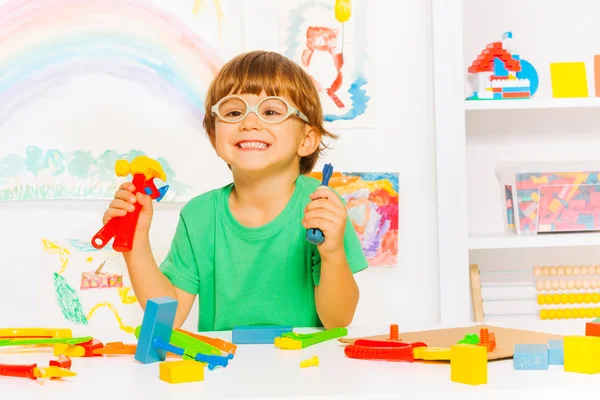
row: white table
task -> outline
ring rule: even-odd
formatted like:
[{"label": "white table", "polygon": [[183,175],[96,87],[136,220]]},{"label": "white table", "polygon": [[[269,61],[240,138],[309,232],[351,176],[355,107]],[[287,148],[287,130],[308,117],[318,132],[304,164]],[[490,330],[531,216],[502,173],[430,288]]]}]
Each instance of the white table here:
[{"label": "white table", "polygon": [[[450,381],[450,367],[448,363],[420,363],[365,361],[346,358],[343,352],[343,345],[335,340],[300,350],[282,350],[270,345],[239,345],[235,357],[226,368],[205,369],[205,380],[201,382],[178,384],[169,384],[158,379],[158,363],[142,365],[129,356],[85,358],[72,358],[72,369],[78,376],[59,381],[47,381],[42,384],[29,379],[0,377],[0,399],[42,398],[62,400],[74,398],[89,399],[189,399],[320,398],[347,398],[366,399],[391,398],[418,399],[427,394],[443,395],[444,400],[449,398],[466,399],[508,398],[514,395],[533,395],[537,398],[573,398],[577,393],[588,394],[597,393],[600,375],[585,375],[564,372],[562,366],[551,366],[549,371],[514,371],[511,360],[496,361],[488,363],[488,384],[479,386],[458,384]],[[527,325],[520,322],[498,325],[563,334],[584,334],[585,319],[565,321],[541,321]],[[34,353],[7,353],[5,347],[0,354],[0,363],[25,364],[35,362],[42,366],[54,357],[49,349]],[[349,327],[349,337],[386,333],[388,326],[373,327]],[[299,368],[299,362],[317,355],[321,361],[319,367]],[[231,340],[231,332],[214,332],[206,335]],[[410,329],[439,328],[439,326],[420,327]],[[295,330],[300,333],[312,330]]]}]

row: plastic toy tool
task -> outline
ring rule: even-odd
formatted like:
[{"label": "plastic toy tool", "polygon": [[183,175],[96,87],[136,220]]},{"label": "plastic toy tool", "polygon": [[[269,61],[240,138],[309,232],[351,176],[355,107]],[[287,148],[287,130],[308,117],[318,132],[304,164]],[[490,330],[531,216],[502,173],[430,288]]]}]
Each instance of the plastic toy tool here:
[{"label": "plastic toy tool", "polygon": [[[163,198],[167,191],[169,186],[165,185],[158,190],[154,182],[154,178],[158,178],[166,182],[166,175],[159,162],[146,156],[138,156],[130,163],[126,160],[118,160],[115,165],[115,171],[118,176],[125,176],[131,173],[134,176],[132,182],[135,187],[134,194],[140,192],[148,195],[153,199],[159,201]],[[92,246],[98,249],[103,248],[114,236],[113,249],[118,252],[127,252],[131,251],[136,227],[139,216],[142,207],[136,201],[135,206],[135,210],[122,217],[117,217],[112,219],[100,229],[92,239]]]},{"label": "plastic toy tool", "polygon": [[58,379],[66,377],[76,376],[76,373],[70,370],[71,366],[71,360],[65,356],[60,356],[58,360],[50,361],[48,367],[39,367],[36,363],[24,365],[0,364],[0,376],[27,378],[34,380],[40,379]]},{"label": "plastic toy tool", "polygon": [[303,349],[322,342],[346,336],[348,333],[347,328],[335,328],[315,333],[300,334],[293,332],[285,333],[274,339],[274,345],[280,349],[297,350]]},{"label": "plastic toy tool", "polygon": [[[323,232],[317,228],[309,228],[306,232],[306,238],[310,243],[318,245],[323,243],[325,239]],[[317,189],[328,188],[329,179],[333,173],[333,168],[331,164],[325,164],[323,170],[322,184]]]}]

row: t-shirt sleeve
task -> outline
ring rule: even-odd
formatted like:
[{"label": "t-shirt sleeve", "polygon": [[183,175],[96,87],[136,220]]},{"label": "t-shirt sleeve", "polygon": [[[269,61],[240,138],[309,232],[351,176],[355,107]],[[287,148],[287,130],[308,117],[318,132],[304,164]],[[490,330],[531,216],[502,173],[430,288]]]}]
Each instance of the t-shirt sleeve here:
[{"label": "t-shirt sleeve", "polygon": [[[368,267],[368,262],[364,253],[361,243],[355,230],[350,217],[348,215],[344,235],[344,247],[348,264],[353,274],[362,271]],[[313,253],[312,258],[313,280],[315,285],[318,286],[320,282],[321,260],[317,246],[313,246]]]},{"label": "t-shirt sleeve", "polygon": [[161,264],[160,268],[163,273],[171,282],[175,286],[191,294],[199,294],[199,274],[186,223],[181,213],[174,237],[169,251],[167,256]]}]

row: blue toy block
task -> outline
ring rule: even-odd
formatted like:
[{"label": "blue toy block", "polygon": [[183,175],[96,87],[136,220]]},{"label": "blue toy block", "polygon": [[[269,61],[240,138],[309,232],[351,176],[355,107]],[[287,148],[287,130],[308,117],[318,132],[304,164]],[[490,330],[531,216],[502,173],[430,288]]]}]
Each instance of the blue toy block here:
[{"label": "blue toy block", "polygon": [[155,339],[159,339],[164,343],[169,344],[171,337],[178,301],[166,296],[159,298],[148,300],[146,306],[134,358],[141,363],[146,364],[155,362],[164,361],[166,357],[166,350],[156,347],[154,341]]},{"label": "blue toy block", "polygon": [[564,365],[564,344],[563,340],[549,340],[548,349],[548,365]]},{"label": "blue toy block", "polygon": [[274,344],[274,339],[286,333],[292,332],[293,328],[292,326],[244,326],[240,327],[234,327],[232,331],[232,344]]},{"label": "blue toy block", "polygon": [[544,344],[515,344],[514,348],[513,365],[515,370],[548,370],[548,345]]},{"label": "blue toy block", "polygon": [[494,75],[500,77],[506,77],[509,75],[508,70],[507,70],[503,61],[497,57],[495,57],[494,60]]}]

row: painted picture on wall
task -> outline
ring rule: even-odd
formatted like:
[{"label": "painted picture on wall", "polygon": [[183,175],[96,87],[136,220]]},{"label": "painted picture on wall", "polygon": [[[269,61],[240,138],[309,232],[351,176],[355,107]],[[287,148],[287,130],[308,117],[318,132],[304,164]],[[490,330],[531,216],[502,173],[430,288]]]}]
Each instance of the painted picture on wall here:
[{"label": "painted picture on wall", "polygon": [[364,0],[355,1],[341,0],[284,0],[279,2],[281,52],[298,63],[312,78],[320,94],[325,116],[325,121],[333,127],[375,127],[375,113],[376,82],[375,75],[375,36],[374,21],[375,3]]},{"label": "painted picture on wall", "polygon": [[[99,251],[89,244],[89,240],[42,238],[41,243],[47,262],[43,263],[48,266],[46,285],[53,288],[39,288],[38,297],[47,313],[54,315],[56,325],[65,327],[88,326],[94,330],[110,334],[133,334],[136,326],[141,324],[143,313],[133,292],[124,260],[122,254],[116,252],[109,246]],[[152,249],[156,260],[160,264],[168,252],[168,248],[162,249]],[[54,298],[47,298],[39,293],[52,293]]]},{"label": "painted picture on wall", "polygon": [[[371,267],[393,267],[397,265],[398,244],[399,208],[399,173],[394,173],[334,172],[328,184],[337,191],[344,199],[350,218],[362,244],[363,250]],[[322,180],[322,172],[314,172],[309,175],[319,180]]]},{"label": "painted picture on wall", "polygon": [[[0,177],[0,201],[78,198],[103,199],[114,183],[103,176],[111,167],[101,163],[117,154],[139,152],[167,160],[182,191],[164,201],[185,201],[191,188],[200,191],[223,182],[229,173],[216,156],[202,128],[205,93],[211,81],[222,65],[232,56],[241,52],[242,16],[238,0],[225,3],[187,0],[55,0],[48,2],[29,0],[0,0]],[[197,174],[199,161],[216,163],[210,175],[202,178]]]}]

